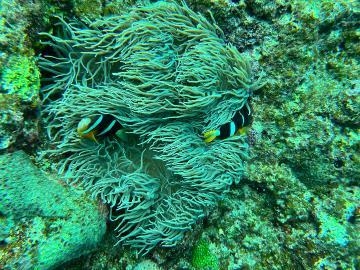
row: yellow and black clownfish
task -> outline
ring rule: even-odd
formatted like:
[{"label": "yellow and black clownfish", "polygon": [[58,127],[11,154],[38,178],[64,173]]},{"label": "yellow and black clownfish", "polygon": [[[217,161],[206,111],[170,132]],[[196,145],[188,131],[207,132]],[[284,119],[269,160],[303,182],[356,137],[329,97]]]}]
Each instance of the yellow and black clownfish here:
[{"label": "yellow and black clownfish", "polygon": [[222,139],[223,139],[236,135],[240,135],[245,133],[246,131],[246,126],[248,126],[251,122],[251,115],[250,106],[249,104],[245,104],[239,111],[237,111],[231,121],[222,125],[221,125],[219,129],[213,130],[208,131],[203,134],[204,138],[204,141],[207,143],[211,142],[217,138]]},{"label": "yellow and black clownfish", "polygon": [[77,127],[77,132],[80,137],[83,138],[98,142],[97,139],[102,137],[114,135],[114,134],[121,138],[123,134],[123,128],[119,122],[112,115],[108,114],[101,114],[91,118],[88,117],[81,119]]}]

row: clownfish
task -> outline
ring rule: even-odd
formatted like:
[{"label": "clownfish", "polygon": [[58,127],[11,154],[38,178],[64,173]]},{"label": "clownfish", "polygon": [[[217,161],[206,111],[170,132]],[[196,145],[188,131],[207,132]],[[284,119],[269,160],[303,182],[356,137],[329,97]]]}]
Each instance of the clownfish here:
[{"label": "clownfish", "polygon": [[246,126],[250,125],[251,119],[250,105],[246,104],[238,111],[235,114],[231,121],[222,125],[221,125],[219,129],[213,130],[208,131],[203,134],[204,140],[207,143],[211,142],[217,138],[222,139],[224,139],[230,137],[234,135],[241,135],[245,133],[246,131]]},{"label": "clownfish", "polygon": [[81,119],[77,127],[77,132],[79,137],[91,140],[98,143],[97,139],[101,137],[110,136],[114,134],[123,139],[126,140],[125,133],[123,132],[123,128],[119,122],[112,115],[108,114],[101,114],[92,118],[88,117]]}]

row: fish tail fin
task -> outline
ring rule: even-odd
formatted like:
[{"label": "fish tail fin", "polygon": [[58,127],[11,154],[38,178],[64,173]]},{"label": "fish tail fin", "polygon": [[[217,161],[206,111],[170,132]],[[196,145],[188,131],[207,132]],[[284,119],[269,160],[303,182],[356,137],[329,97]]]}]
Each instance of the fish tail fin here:
[{"label": "fish tail fin", "polygon": [[246,135],[249,130],[249,128],[247,127],[241,127],[243,128],[239,128],[236,133],[236,135]]},{"label": "fish tail fin", "polygon": [[121,140],[125,142],[128,142],[129,140],[127,132],[126,133],[125,129],[121,129],[119,130],[115,133],[116,137],[117,137]]}]

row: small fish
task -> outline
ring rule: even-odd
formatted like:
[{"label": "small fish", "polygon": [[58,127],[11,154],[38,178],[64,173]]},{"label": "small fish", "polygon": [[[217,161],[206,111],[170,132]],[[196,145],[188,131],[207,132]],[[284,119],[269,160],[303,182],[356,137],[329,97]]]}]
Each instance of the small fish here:
[{"label": "small fish", "polygon": [[77,127],[77,132],[80,137],[88,139],[93,141],[98,142],[97,139],[100,137],[115,135],[119,134],[123,135],[123,132],[120,130],[123,128],[119,122],[110,114],[101,114],[92,118],[88,117],[81,119]]},{"label": "small fish", "polygon": [[245,134],[247,129],[246,126],[250,125],[251,119],[250,105],[246,104],[238,111],[235,114],[231,121],[222,125],[221,125],[219,129],[213,130],[208,131],[203,134],[204,138],[204,141],[207,143],[211,142],[217,138],[222,139],[223,139],[236,135],[241,135]]}]

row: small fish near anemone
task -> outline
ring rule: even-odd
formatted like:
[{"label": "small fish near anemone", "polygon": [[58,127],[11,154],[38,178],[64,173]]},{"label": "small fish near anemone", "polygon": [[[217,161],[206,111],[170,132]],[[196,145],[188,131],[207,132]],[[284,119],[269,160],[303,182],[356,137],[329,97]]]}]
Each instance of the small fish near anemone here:
[{"label": "small fish near anemone", "polygon": [[126,140],[124,130],[120,123],[112,115],[108,114],[100,114],[93,117],[86,117],[80,120],[77,127],[77,132],[80,138],[88,139],[98,143],[97,139],[102,137],[115,135],[120,138]]},{"label": "small fish near anemone", "polygon": [[242,135],[245,131],[246,133],[246,128],[251,122],[252,121],[251,116],[251,111],[249,103],[246,103],[240,110],[236,112],[231,121],[220,126],[220,128],[214,130],[210,130],[206,132],[203,134],[204,140],[207,144],[211,142],[218,138],[221,139],[225,139],[232,136],[237,135]]}]

